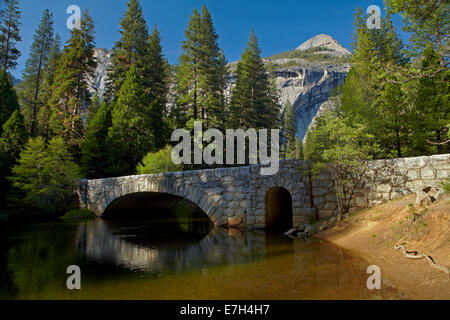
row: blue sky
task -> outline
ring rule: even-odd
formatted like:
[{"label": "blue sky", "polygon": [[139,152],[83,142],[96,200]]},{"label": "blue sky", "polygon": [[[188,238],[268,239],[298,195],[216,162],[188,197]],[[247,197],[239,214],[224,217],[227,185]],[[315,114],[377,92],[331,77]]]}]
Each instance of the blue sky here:
[{"label": "blue sky", "polygon": [[[353,15],[359,5],[365,10],[371,5],[378,5],[383,9],[383,0],[286,0],[282,1],[262,0],[145,0],[141,1],[147,23],[152,26],[156,24],[161,32],[164,51],[170,63],[178,63],[181,43],[184,38],[184,29],[193,9],[198,8],[206,4],[212,15],[221,46],[230,62],[237,60],[245,47],[251,28],[254,27],[263,51],[263,56],[269,56],[273,54],[293,49],[316,34],[324,33],[332,36],[346,47],[350,47],[353,24]],[[96,46],[110,49],[119,36],[118,24],[126,9],[126,0],[19,0],[22,13],[22,24],[21,33],[23,40],[18,46],[22,53],[18,68],[12,72],[16,77],[20,77],[31,44],[34,31],[38,24],[43,10],[47,8],[53,12],[55,20],[55,28],[65,42],[69,36],[69,31],[66,26],[66,21],[69,16],[66,12],[68,5],[78,5],[82,10],[88,9],[92,16],[96,25]],[[395,16],[394,21],[399,27],[401,19]]]}]

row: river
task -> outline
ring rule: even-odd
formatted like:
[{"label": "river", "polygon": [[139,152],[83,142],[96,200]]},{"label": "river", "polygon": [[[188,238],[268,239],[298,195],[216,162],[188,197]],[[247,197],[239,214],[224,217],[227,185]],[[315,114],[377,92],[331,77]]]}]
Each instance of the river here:
[{"label": "river", "polygon": [[[0,299],[221,299],[273,299],[393,299],[402,298],[395,289],[368,290],[366,284],[368,276],[366,272],[369,263],[331,244],[319,240],[293,239],[282,235],[213,228],[203,222],[189,223],[173,229],[174,221],[117,220],[109,221],[98,219],[85,221],[20,224],[2,224],[0,236]],[[67,290],[66,281],[69,276],[66,272],[69,265],[78,265],[81,271],[81,290]]]}]

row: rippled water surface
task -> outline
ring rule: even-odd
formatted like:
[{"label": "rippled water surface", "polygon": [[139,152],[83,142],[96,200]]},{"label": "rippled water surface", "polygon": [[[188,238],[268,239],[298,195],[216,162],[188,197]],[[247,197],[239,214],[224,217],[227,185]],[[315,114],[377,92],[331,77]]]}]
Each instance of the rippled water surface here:
[{"label": "rippled water surface", "polygon": [[[366,270],[370,264],[329,243],[291,239],[282,235],[271,235],[260,232],[242,232],[237,230],[213,229],[209,232],[208,226],[200,224],[189,224],[175,230],[170,227],[171,222],[121,221],[107,221],[99,220],[67,223],[30,224],[25,226],[2,225],[0,243],[0,298],[5,299],[319,299],[366,299],[397,298],[401,297],[393,288],[369,291],[366,286],[367,277]],[[82,276],[81,290],[70,291],[66,287],[66,270],[69,265],[80,265]]]}]

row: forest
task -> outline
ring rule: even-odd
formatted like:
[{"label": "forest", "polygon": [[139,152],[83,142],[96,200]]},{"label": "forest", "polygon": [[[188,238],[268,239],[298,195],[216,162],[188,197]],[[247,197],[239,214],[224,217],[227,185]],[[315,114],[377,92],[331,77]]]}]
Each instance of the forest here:
[{"label": "forest", "polygon": [[[274,66],[264,61],[255,31],[251,31],[248,42],[235,71],[231,72],[210,13],[206,6],[194,10],[184,31],[185,36],[178,65],[170,65],[165,57],[158,28],[147,23],[139,0],[130,0],[119,24],[120,37],[114,45],[105,95],[92,94],[91,89],[97,62],[94,56],[95,45],[95,24],[88,11],[84,11],[78,28],[74,28],[65,44],[55,31],[52,11],[45,10],[36,29],[20,84],[13,86],[10,71],[16,68],[20,52],[16,45],[20,42],[21,12],[18,0],[6,0],[0,18],[0,210],[29,210],[60,214],[76,206],[74,195],[80,177],[88,179],[204,168],[198,165],[178,166],[171,162],[171,133],[178,128],[193,130],[194,121],[203,121],[204,130],[215,128],[224,133],[226,129],[282,129],[281,157],[311,160],[318,171],[327,164],[345,170],[356,168],[362,160],[406,157],[450,153],[449,58],[449,5],[447,1],[385,0],[387,14],[382,18],[381,29],[368,29],[366,25],[367,16],[360,7],[355,14],[350,72],[344,85],[337,89],[332,98],[335,107],[324,114],[308,134],[304,144],[296,136],[294,111],[292,104],[280,105]],[[403,42],[392,22],[391,15],[401,15],[403,28],[410,37],[408,43]],[[231,76],[236,79],[231,94],[226,93]]]}]

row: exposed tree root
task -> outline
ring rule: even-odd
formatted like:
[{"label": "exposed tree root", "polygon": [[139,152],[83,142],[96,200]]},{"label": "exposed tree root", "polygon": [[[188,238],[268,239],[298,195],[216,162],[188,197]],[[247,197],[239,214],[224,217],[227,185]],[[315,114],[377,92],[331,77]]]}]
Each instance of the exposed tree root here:
[{"label": "exposed tree root", "polygon": [[414,259],[421,259],[425,258],[430,264],[433,268],[437,269],[447,274],[450,280],[450,269],[436,263],[431,256],[424,254],[419,255],[417,251],[407,251],[404,246],[400,245],[398,246],[394,246],[394,249],[397,250],[402,249],[403,253],[407,258]]}]

